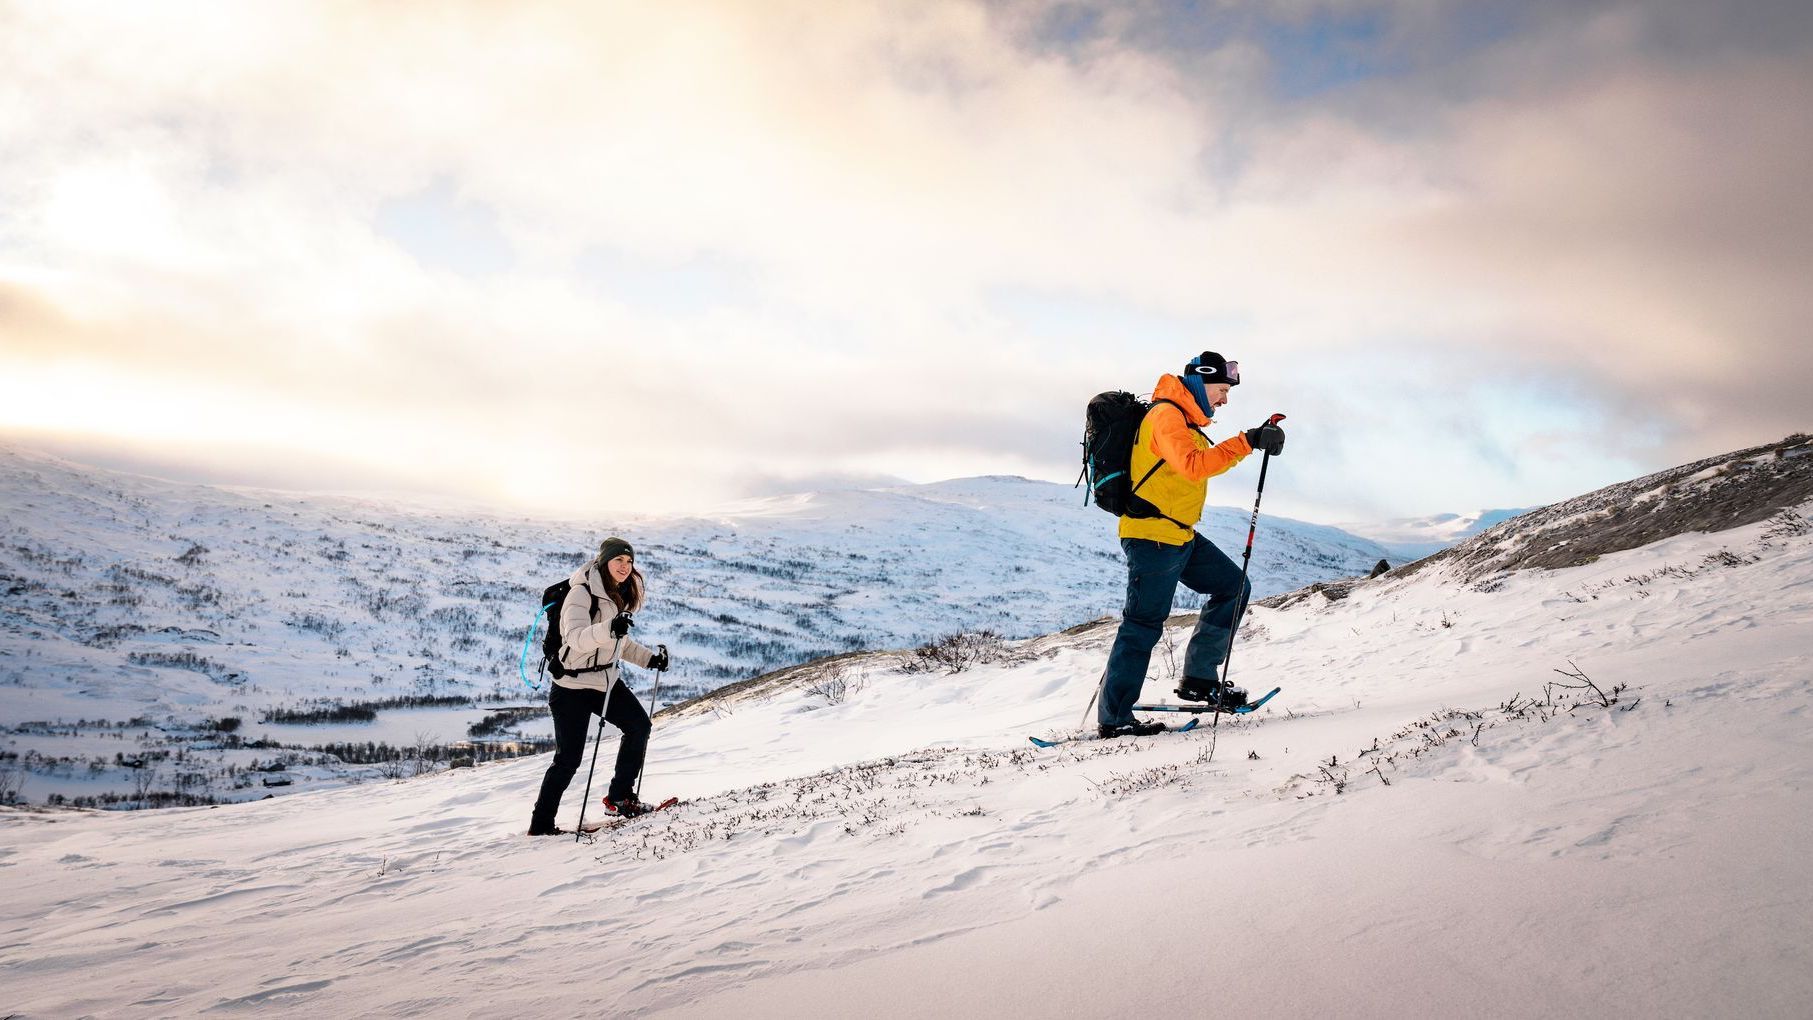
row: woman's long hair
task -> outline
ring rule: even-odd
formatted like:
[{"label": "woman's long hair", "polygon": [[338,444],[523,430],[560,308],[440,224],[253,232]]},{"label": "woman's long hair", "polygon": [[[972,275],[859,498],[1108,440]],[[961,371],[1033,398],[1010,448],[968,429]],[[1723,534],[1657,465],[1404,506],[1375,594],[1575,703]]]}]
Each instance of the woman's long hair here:
[{"label": "woman's long hair", "polygon": [[632,573],[621,586],[613,579],[607,563],[601,561],[596,565],[602,578],[606,593],[620,612],[634,612],[640,609],[644,588],[644,579],[640,571],[632,567]]}]

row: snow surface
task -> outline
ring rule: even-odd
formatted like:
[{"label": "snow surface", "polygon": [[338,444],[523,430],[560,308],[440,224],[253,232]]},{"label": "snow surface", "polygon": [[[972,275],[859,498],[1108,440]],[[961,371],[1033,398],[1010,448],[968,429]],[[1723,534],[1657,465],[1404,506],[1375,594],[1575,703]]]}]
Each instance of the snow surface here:
[{"label": "snow surface", "polygon": [[[1013,657],[953,675],[901,672],[899,654],[857,655],[802,671],[796,685],[730,694],[659,718],[644,792],[688,802],[584,843],[522,836],[545,758],[265,802],[163,812],[0,813],[0,948],[8,1011],[23,1016],[159,1016],[254,1010],[281,1015],[1001,1016],[1809,1016],[1813,1005],[1813,529],[1806,506],[1724,533],[1682,535],[1564,570],[1522,570],[1477,584],[1445,564],[1252,613],[1232,668],[1249,687],[1285,686],[1267,711],[1193,733],[1032,749],[1026,735],[1073,731],[1099,675],[1111,629],[1097,626],[1012,646]],[[1590,676],[1608,704],[1586,689],[1556,670]],[[1161,655],[1147,697],[1169,686]],[[561,821],[579,816],[577,781]]]}]

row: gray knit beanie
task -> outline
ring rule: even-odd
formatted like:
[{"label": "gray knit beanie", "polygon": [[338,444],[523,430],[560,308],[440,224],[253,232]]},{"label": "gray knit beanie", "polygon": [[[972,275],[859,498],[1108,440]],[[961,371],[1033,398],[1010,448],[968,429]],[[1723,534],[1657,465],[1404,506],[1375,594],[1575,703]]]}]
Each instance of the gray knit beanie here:
[{"label": "gray knit beanie", "polygon": [[622,555],[630,555],[634,559],[633,547],[626,540],[612,535],[601,542],[598,561],[600,565],[606,564],[611,560]]}]

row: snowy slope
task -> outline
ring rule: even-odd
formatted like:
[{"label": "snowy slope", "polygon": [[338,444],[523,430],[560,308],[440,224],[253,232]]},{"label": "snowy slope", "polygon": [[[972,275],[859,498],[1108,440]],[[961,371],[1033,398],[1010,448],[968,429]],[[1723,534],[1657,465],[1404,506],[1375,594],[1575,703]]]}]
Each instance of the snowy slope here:
[{"label": "snowy slope", "polygon": [[[685,806],[582,843],[521,837],[543,761],[532,759],[256,804],[151,813],[5,813],[0,951],[12,1011],[25,1015],[171,1015],[252,1008],[281,1015],[577,1014],[677,1016],[1170,1015],[1806,1016],[1813,1011],[1813,856],[1813,501],[1729,530],[1678,534],[1572,566],[1474,574],[1462,558],[1253,611],[1235,662],[1236,679],[1286,687],[1270,710],[1202,732],[1033,750],[1024,737],[1073,729],[1099,673],[1111,628],[1096,625],[1011,646],[1009,658],[952,675],[902,672],[900,654],[860,655],[795,671],[792,683],[752,684],[659,719],[646,792],[686,796]],[[1158,697],[1167,679],[1160,663],[1146,693]],[[561,820],[578,816],[576,786]]]},{"label": "snowy slope", "polygon": [[1603,555],[1627,550],[1688,531],[1719,531],[1761,521],[1813,499],[1813,435],[1797,434],[1775,443],[1739,451],[1661,471],[1523,514],[1412,567],[1418,570],[1436,563],[1458,567],[1462,576],[1477,580],[1507,570],[1564,567],[1591,563]]},{"label": "snowy slope", "polygon": [[[125,791],[146,777],[120,761],[158,759],[164,792],[179,775],[193,796],[241,798],[347,778],[324,757],[287,755],[289,784],[245,770],[272,766],[273,751],[216,750],[208,720],[239,720],[231,738],[306,747],[367,743],[407,746],[459,742],[491,712],[540,700],[518,676],[542,588],[566,576],[608,532],[633,539],[652,588],[636,636],[671,646],[676,665],[665,680],[664,702],[833,652],[913,646],[943,634],[988,629],[1016,638],[1049,632],[1115,611],[1126,576],[1111,517],[1082,505],[1069,487],[1008,477],[766,498],[687,518],[609,516],[594,521],[552,522],[404,508],[378,502],[182,485],[80,466],[0,445],[0,728],[13,728],[12,751],[39,754],[36,798]],[[1366,571],[1380,555],[1378,546],[1326,527],[1267,517],[1252,571],[1261,594]],[[305,726],[261,723],[272,710],[309,711],[329,704],[471,697],[480,703],[381,711],[375,723]],[[1211,512],[1204,530],[1230,550],[1245,542],[1245,515],[1224,509]],[[531,714],[508,735],[548,738],[545,717]]]}]

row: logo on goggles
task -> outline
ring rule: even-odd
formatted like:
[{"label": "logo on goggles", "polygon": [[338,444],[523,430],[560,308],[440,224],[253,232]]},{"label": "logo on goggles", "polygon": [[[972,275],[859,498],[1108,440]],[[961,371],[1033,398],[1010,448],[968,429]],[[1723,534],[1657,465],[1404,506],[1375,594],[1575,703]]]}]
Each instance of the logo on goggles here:
[{"label": "logo on goggles", "polygon": [[[1191,374],[1213,379],[1220,373],[1216,366],[1194,364],[1188,367]],[[1225,381],[1230,384],[1239,384],[1238,361],[1227,361]]]}]

